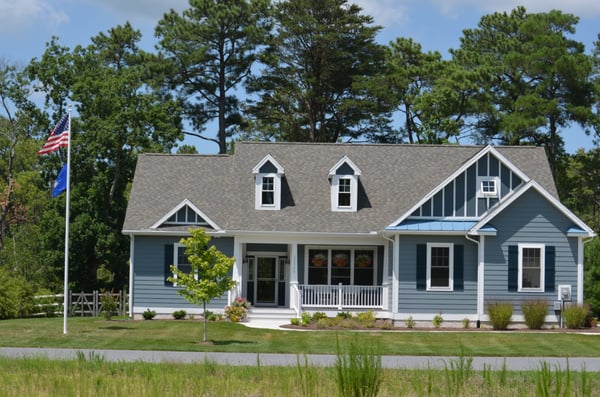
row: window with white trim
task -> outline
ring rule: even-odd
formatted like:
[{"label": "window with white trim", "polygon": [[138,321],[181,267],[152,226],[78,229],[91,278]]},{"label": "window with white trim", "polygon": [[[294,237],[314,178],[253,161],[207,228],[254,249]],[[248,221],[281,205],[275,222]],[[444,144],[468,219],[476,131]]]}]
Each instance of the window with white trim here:
[{"label": "window with white trim", "polygon": [[256,177],[256,204],[255,208],[265,210],[280,210],[281,194],[281,176],[277,174],[258,174]]},{"label": "window with white trim", "polygon": [[351,211],[353,212],[357,210],[358,178],[356,175],[334,175],[332,178],[332,186],[331,197],[332,211]]},{"label": "window with white trim", "polygon": [[518,281],[519,291],[544,292],[545,256],[545,244],[518,244]]},{"label": "window with white trim", "polygon": [[[180,271],[189,274],[192,270],[191,264],[189,262],[188,257],[185,253],[186,248],[184,245],[176,243],[174,247],[173,253],[174,251],[173,265]],[[177,274],[173,272],[173,277],[175,280],[173,284],[175,287],[177,284]]]},{"label": "window with white trim", "polygon": [[499,181],[497,177],[478,177],[478,183],[479,187],[478,196],[481,197],[498,197],[498,191]]},{"label": "window with white trim", "polygon": [[453,291],[454,254],[454,245],[451,243],[427,243],[427,290],[444,290]]},{"label": "window with white trim", "polygon": [[319,247],[310,247],[307,251],[307,273],[306,273],[308,284],[327,285],[375,285],[376,267],[376,261],[375,250],[371,248]]},{"label": "window with white trim", "polygon": [[206,224],[205,220],[191,208],[189,206],[185,205],[175,213],[168,218],[165,222],[165,224],[202,225]]}]

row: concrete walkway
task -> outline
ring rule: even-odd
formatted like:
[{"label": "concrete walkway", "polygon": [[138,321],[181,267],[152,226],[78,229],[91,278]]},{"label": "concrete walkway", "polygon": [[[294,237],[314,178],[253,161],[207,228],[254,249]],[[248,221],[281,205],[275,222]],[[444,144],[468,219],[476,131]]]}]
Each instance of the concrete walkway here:
[{"label": "concrete walkway", "polygon": [[[255,366],[259,363],[263,366],[297,366],[299,361],[304,364],[304,355],[290,354],[199,352],[150,351],[126,350],[88,349],[19,348],[4,347],[0,349],[0,356],[17,358],[30,357],[46,357],[52,359],[76,359],[82,355],[91,360],[97,357],[104,360],[114,362],[152,362],[201,363],[207,361],[225,365]],[[564,371],[568,366],[573,371],[600,371],[600,357],[570,358],[542,357],[473,357],[472,368],[476,370],[482,370],[486,367],[495,370],[501,370],[505,365],[508,370],[538,370],[543,362],[548,363],[553,370],[559,368]],[[386,368],[423,369],[442,369],[450,365],[453,360],[460,360],[456,357],[424,356],[382,356],[382,366]],[[318,366],[332,366],[336,359],[335,355],[327,355],[310,354],[305,356],[311,365]]]}]

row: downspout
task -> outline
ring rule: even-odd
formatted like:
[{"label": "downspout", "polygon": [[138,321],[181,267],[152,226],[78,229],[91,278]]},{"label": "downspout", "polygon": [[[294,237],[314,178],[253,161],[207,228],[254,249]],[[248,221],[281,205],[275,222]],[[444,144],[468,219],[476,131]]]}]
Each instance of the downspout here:
[{"label": "downspout", "polygon": [[394,239],[387,237],[383,231],[381,234],[382,237],[392,243],[392,300],[391,305],[392,321],[393,321],[396,313],[398,313],[398,296],[399,292],[398,281],[397,276],[399,272],[399,235],[397,234],[394,235]]},{"label": "downspout", "polygon": [[130,261],[129,278],[129,316],[132,320],[134,316],[133,307],[133,303],[134,289],[133,291],[134,283],[134,246],[135,248],[134,239],[134,235],[130,233],[130,258],[129,263]]},{"label": "downspout", "polygon": [[471,237],[466,233],[464,238],[476,244],[478,248],[478,257],[477,290],[477,328],[480,328],[481,324],[481,315],[484,309],[484,243],[484,236],[480,236],[480,240],[476,240]]}]

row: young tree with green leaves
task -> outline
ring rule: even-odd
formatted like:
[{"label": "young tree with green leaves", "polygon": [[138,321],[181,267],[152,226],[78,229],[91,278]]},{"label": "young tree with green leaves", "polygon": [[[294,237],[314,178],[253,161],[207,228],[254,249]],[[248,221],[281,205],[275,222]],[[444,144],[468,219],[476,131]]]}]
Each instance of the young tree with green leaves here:
[{"label": "young tree with green leaves", "polygon": [[274,16],[276,23],[276,31],[269,46],[263,53],[261,59],[265,66],[261,75],[250,82],[248,89],[258,97],[247,109],[254,119],[253,128],[258,137],[284,141],[329,142],[356,138],[379,127],[379,114],[383,111],[378,107],[379,101],[364,88],[365,80],[380,73],[383,67],[384,49],[374,41],[380,27],[373,25],[373,18],[361,13],[361,8],[344,0],[294,0],[278,2],[274,6]]},{"label": "young tree with green leaves", "polygon": [[[163,64],[161,76],[170,89],[175,89],[184,105],[185,114],[198,132],[189,134],[218,144],[220,154],[227,154],[227,138],[233,134],[234,128],[242,122],[238,97],[236,91],[249,75],[257,57],[257,47],[263,45],[271,28],[271,23],[268,14],[270,5],[268,0],[190,0],[190,8],[183,11],[181,15],[172,10],[163,17],[156,28],[156,34],[160,41],[158,45],[159,53],[157,61]],[[202,133],[205,123],[214,119],[218,119],[218,132],[216,138],[208,137]]]},{"label": "young tree with green leaves", "polygon": [[171,269],[173,276],[167,279],[183,289],[178,290],[179,294],[191,303],[197,305],[202,305],[204,314],[203,342],[207,343],[207,325],[206,304],[212,299],[220,297],[235,286],[235,282],[229,275],[235,262],[234,258],[228,257],[217,249],[214,245],[209,247],[210,238],[203,229],[190,229],[191,237],[181,240],[181,244],[186,245],[185,254],[188,258],[191,269],[189,273],[184,272],[172,265]]}]

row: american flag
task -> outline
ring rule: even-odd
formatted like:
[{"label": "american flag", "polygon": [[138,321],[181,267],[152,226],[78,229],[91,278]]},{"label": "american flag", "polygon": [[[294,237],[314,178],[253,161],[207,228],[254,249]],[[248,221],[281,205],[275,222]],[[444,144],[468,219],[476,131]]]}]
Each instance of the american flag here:
[{"label": "american flag", "polygon": [[49,137],[47,141],[40,151],[38,151],[38,155],[46,154],[51,153],[57,150],[61,147],[65,147],[68,146],[69,138],[69,113],[62,118],[51,132]]}]

